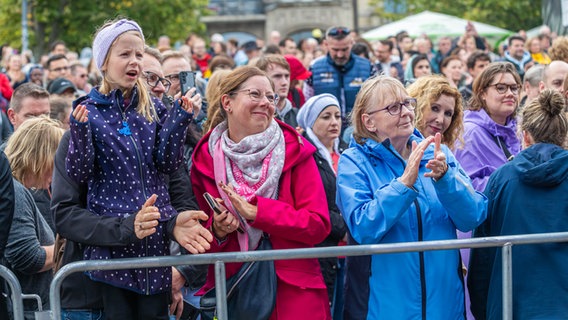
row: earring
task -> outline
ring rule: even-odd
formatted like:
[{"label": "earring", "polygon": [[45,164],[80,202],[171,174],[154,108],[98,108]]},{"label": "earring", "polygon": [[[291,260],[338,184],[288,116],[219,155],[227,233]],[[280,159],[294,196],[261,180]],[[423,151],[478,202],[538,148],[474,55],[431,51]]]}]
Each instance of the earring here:
[{"label": "earring", "polygon": [[230,113],[231,111],[232,113],[232,108],[227,108],[226,111]]}]

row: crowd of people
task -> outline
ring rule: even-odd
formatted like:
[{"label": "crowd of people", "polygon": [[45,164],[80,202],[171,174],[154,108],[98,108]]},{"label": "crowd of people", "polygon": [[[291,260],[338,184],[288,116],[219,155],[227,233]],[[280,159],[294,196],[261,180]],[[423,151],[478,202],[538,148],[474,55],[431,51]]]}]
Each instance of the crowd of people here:
[{"label": "crowd of people", "polygon": [[[24,293],[40,295],[43,310],[49,309],[49,287],[55,271],[69,262],[256,250],[261,241],[270,241],[272,249],[285,249],[406,242],[564,231],[568,180],[568,107],[568,39],[543,28],[538,37],[528,39],[522,31],[512,36],[495,52],[470,23],[461,37],[440,37],[437,50],[425,34],[414,39],[404,32],[370,43],[345,27],[333,26],[320,36],[297,41],[274,30],[267,39],[242,43],[215,33],[209,40],[191,33],[181,46],[172,45],[166,35],[152,45],[137,22],[123,18],[110,21],[97,29],[91,46],[74,55],[61,40],[52,44],[51,51],[36,64],[31,56],[3,46],[0,79],[0,198],[0,261],[17,275]],[[380,319],[385,318],[500,319],[502,312],[500,251],[488,249],[455,250],[275,261],[276,295],[270,319]],[[69,275],[61,289],[62,319],[200,319],[200,297],[216,288],[214,266],[187,266],[97,271]],[[562,275],[568,252],[559,244],[516,247],[513,260],[513,312],[522,318],[548,319],[565,317],[568,282]],[[0,295],[0,317],[8,319],[11,309],[5,284]],[[195,74],[195,86],[185,91],[181,71]],[[241,262],[226,265],[227,280],[241,272]],[[38,303],[25,301],[25,319],[33,319]],[[204,195],[212,195],[214,205]]]}]

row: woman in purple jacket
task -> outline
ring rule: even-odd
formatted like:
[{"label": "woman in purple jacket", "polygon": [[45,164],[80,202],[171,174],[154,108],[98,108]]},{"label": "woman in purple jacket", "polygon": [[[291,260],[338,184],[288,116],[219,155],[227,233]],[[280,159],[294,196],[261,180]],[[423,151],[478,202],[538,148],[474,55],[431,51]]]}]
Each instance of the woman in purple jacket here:
[{"label": "woman in purple jacket", "polygon": [[463,145],[458,141],[455,156],[472,180],[473,186],[477,191],[483,192],[490,175],[499,167],[508,161],[520,151],[520,141],[517,135],[517,122],[515,117],[519,101],[519,96],[521,85],[521,80],[514,66],[507,62],[496,62],[489,65],[474,82],[472,96],[469,109],[464,113],[464,126]]},{"label": "woman in purple jacket", "polygon": [[[504,164],[520,151],[520,141],[517,135],[517,123],[515,117],[519,102],[519,94],[521,86],[521,80],[514,66],[507,62],[497,62],[489,65],[474,82],[472,95],[469,108],[464,114],[464,125],[463,144],[459,139],[456,144],[455,156],[469,176],[476,191],[483,192],[491,174],[498,168]],[[464,268],[469,265],[469,249],[460,249]],[[458,230],[458,239],[471,238],[471,232],[462,232]],[[466,292],[467,319],[473,319],[469,307],[469,297]]]}]

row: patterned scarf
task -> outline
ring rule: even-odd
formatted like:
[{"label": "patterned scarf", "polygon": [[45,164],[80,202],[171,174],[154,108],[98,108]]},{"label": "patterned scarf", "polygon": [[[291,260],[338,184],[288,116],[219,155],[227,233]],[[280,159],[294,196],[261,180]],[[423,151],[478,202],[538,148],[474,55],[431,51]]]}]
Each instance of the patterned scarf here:
[{"label": "patterned scarf", "polygon": [[[279,180],[283,169],[285,156],[285,144],[283,132],[274,119],[264,132],[245,137],[238,143],[233,142],[228,136],[228,126],[226,121],[221,123],[214,128],[209,139],[209,151],[213,158],[214,164],[215,182],[223,181],[227,184],[232,184],[236,192],[250,202],[256,196],[267,198],[277,199]],[[220,194],[230,212],[238,218],[245,234],[238,233],[239,244],[242,251],[254,250],[258,245],[262,231],[251,226],[247,222],[232,205],[227,195],[217,186]]]}]

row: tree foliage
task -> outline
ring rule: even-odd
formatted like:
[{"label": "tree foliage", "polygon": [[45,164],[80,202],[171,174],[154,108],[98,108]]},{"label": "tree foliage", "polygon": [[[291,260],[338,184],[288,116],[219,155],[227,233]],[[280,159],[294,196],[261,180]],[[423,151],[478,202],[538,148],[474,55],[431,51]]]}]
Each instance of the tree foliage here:
[{"label": "tree foliage", "polygon": [[526,30],[538,26],[542,24],[541,9],[541,1],[531,0],[440,0],[433,1],[431,0],[370,0],[370,5],[375,8],[375,14],[386,20],[395,20],[427,10],[451,15],[504,28],[515,32],[522,29]]},{"label": "tree foliage", "polygon": [[[168,35],[172,41],[183,40],[192,32],[203,35],[205,31],[205,25],[200,22],[200,17],[208,14],[207,8],[208,0],[193,0],[189,1],[179,0],[93,0],[89,1],[55,0],[28,0],[28,22],[29,46],[33,51],[36,57],[48,51],[50,43],[56,40],[63,40],[71,50],[77,51],[92,44],[92,38],[98,26],[117,17],[126,17],[136,20],[143,28],[148,45],[155,45],[160,35]],[[22,33],[21,26],[22,0],[0,0],[0,32],[1,44],[8,44],[13,47],[20,48],[22,44],[21,37]]]}]

